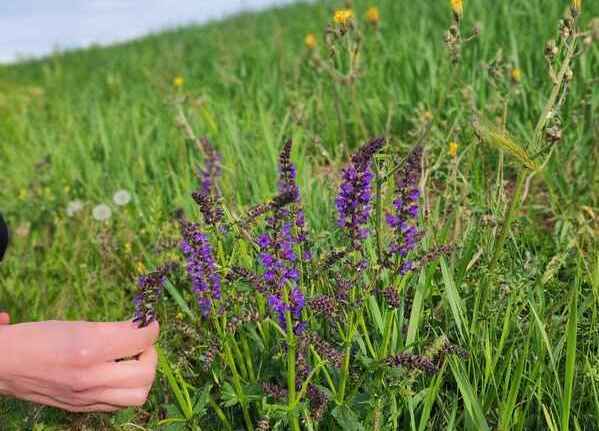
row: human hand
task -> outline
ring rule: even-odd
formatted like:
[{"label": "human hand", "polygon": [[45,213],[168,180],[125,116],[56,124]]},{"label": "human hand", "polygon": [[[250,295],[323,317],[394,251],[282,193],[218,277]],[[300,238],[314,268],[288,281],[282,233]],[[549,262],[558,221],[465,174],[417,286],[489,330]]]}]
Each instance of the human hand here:
[{"label": "human hand", "polygon": [[[155,322],[141,329],[130,321],[107,323],[50,321],[9,325],[9,314],[0,313],[0,394],[53,406],[73,412],[113,411],[129,406],[140,406],[144,404],[154,379],[158,355],[153,345],[158,337],[159,325]],[[128,359],[116,362],[117,359],[130,358],[138,355],[137,359]]]}]

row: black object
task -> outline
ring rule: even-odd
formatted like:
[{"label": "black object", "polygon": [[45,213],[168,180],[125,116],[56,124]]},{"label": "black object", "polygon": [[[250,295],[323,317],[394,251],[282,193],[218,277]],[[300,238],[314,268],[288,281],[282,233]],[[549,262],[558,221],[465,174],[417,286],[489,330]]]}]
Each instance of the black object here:
[{"label": "black object", "polygon": [[0,215],[0,261],[1,261],[8,245],[8,229],[4,220],[1,214]]}]

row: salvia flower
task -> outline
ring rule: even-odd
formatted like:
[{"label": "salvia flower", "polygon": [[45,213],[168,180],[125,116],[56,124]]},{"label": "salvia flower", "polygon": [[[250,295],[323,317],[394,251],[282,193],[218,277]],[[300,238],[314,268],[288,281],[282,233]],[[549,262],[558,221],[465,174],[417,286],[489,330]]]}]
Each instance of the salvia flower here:
[{"label": "salvia flower", "polygon": [[354,248],[359,248],[361,242],[367,238],[369,233],[367,226],[372,208],[372,181],[374,177],[371,166],[373,156],[384,146],[384,138],[379,137],[370,141],[354,154],[349,165],[343,169],[342,180],[336,200],[336,205],[338,216],[337,223],[346,233],[350,239]]},{"label": "salvia flower", "polygon": [[142,275],[138,278],[138,284],[139,292],[134,298],[133,302],[135,307],[135,315],[133,322],[138,324],[140,328],[149,325],[152,321],[156,319],[156,306],[161,296],[165,281],[168,273],[172,271],[174,266],[173,264],[167,264],[148,274]]},{"label": "salvia flower", "polygon": [[[301,320],[301,311],[305,304],[304,296],[298,285],[300,276],[299,267],[299,258],[311,257],[305,252],[300,254],[301,246],[306,244],[307,236],[304,217],[299,190],[296,181],[296,169],[290,158],[292,141],[288,140],[284,145],[279,157],[279,165],[278,196],[270,206],[272,214],[266,220],[267,231],[260,234],[256,239],[256,243],[260,250],[258,258],[263,271],[263,281],[270,292],[268,299],[269,307],[278,317],[279,322],[284,328],[286,324],[285,314],[289,310],[295,320]],[[289,300],[288,304],[283,298],[282,290],[290,285]],[[281,200],[281,204],[276,203]]]},{"label": "salvia flower", "polygon": [[399,353],[391,356],[386,359],[386,363],[390,366],[397,367],[404,367],[410,369],[416,369],[424,372],[429,374],[433,374],[437,372],[438,368],[435,364],[431,359],[424,356],[408,353]]},{"label": "salvia flower", "polygon": [[186,269],[192,284],[192,289],[196,296],[201,313],[205,317],[209,315],[214,300],[220,299],[221,295],[221,277],[217,270],[216,264],[212,248],[206,234],[202,232],[197,224],[192,223],[182,220],[181,222],[182,238],[181,247],[186,260]]},{"label": "salvia flower", "polygon": [[420,195],[418,184],[421,174],[421,169],[422,147],[416,147],[409,155],[403,168],[397,172],[395,180],[396,184],[396,191],[395,198],[393,202],[394,211],[391,213],[387,213],[386,218],[387,223],[395,233],[394,238],[389,247],[388,253],[389,257],[398,256],[402,257],[402,265],[399,270],[403,274],[410,272],[414,269],[414,263],[410,260],[404,258],[415,248],[421,235],[417,228],[416,223],[419,210],[418,202]]},{"label": "salvia flower", "polygon": [[221,221],[224,213],[221,204],[220,194],[217,183],[222,171],[221,162],[221,157],[206,137],[203,137],[198,140],[197,144],[204,155],[204,167],[200,169],[198,174],[199,184],[198,190],[192,193],[192,197],[199,206],[204,219],[205,223],[209,225],[215,225]]}]

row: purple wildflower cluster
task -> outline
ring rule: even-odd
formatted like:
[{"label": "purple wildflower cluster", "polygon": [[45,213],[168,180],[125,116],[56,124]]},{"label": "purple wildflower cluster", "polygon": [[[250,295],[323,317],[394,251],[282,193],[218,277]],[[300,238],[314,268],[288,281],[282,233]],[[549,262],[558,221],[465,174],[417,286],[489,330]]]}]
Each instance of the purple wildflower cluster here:
[{"label": "purple wildflower cluster", "polygon": [[[386,220],[396,236],[389,246],[388,257],[399,256],[404,258],[415,248],[420,237],[416,224],[419,209],[418,202],[420,195],[418,184],[421,174],[421,168],[422,148],[418,146],[409,155],[403,169],[397,172],[395,179],[396,185],[396,197],[393,202],[394,212],[386,214]],[[414,264],[412,260],[404,259],[400,268],[400,273],[403,275],[414,269]]]},{"label": "purple wildflower cluster", "polygon": [[221,295],[221,277],[217,270],[212,248],[206,234],[202,232],[197,224],[181,220],[181,227],[182,237],[181,248],[187,263],[186,268],[192,284],[192,289],[196,296],[202,315],[205,317],[209,315],[214,300],[220,299]]},{"label": "purple wildflower cluster", "polygon": [[139,292],[134,298],[133,302],[135,307],[135,315],[133,320],[140,328],[149,325],[152,321],[156,319],[156,305],[161,295],[167,276],[174,268],[174,264],[169,263],[148,274],[141,275],[138,279],[138,286]]},{"label": "purple wildflower cluster", "polygon": [[383,137],[379,137],[370,141],[354,154],[349,165],[342,172],[342,181],[336,201],[336,206],[338,214],[338,226],[346,230],[354,248],[358,248],[361,241],[367,238],[369,233],[367,225],[372,208],[371,202],[372,194],[372,180],[374,176],[371,165],[373,157],[382,147],[385,141]]},{"label": "purple wildflower cluster", "polygon": [[198,174],[199,182],[199,186],[198,190],[192,193],[192,197],[199,206],[204,219],[205,223],[209,225],[215,225],[221,221],[223,217],[223,210],[220,204],[220,193],[216,183],[222,172],[220,155],[214,148],[206,137],[203,137],[198,140],[198,146],[203,152],[205,161],[204,167],[200,169]]},{"label": "purple wildflower cluster", "polygon": [[[266,219],[267,232],[260,234],[256,241],[260,249],[259,260],[263,270],[263,281],[269,291],[268,302],[272,311],[277,314],[279,322],[282,326],[286,326],[286,312],[290,310],[294,320],[300,320],[305,303],[304,295],[298,285],[300,276],[297,250],[306,244],[307,237],[303,210],[301,208],[301,200],[296,180],[296,170],[290,159],[292,141],[288,140],[285,144],[279,157],[279,175],[278,188],[279,196],[286,196],[289,202],[287,206],[272,206],[272,215]],[[292,286],[286,302],[282,293],[286,286]],[[303,259],[309,259],[309,254],[303,253]]]}]

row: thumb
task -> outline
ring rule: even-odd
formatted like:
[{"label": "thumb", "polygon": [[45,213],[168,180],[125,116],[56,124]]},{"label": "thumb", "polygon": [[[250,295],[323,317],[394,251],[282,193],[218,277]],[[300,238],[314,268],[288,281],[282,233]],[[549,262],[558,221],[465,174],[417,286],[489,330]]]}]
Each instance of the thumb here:
[{"label": "thumb", "polygon": [[0,312],[0,325],[8,325],[10,322],[10,316],[8,313],[4,312]]}]

